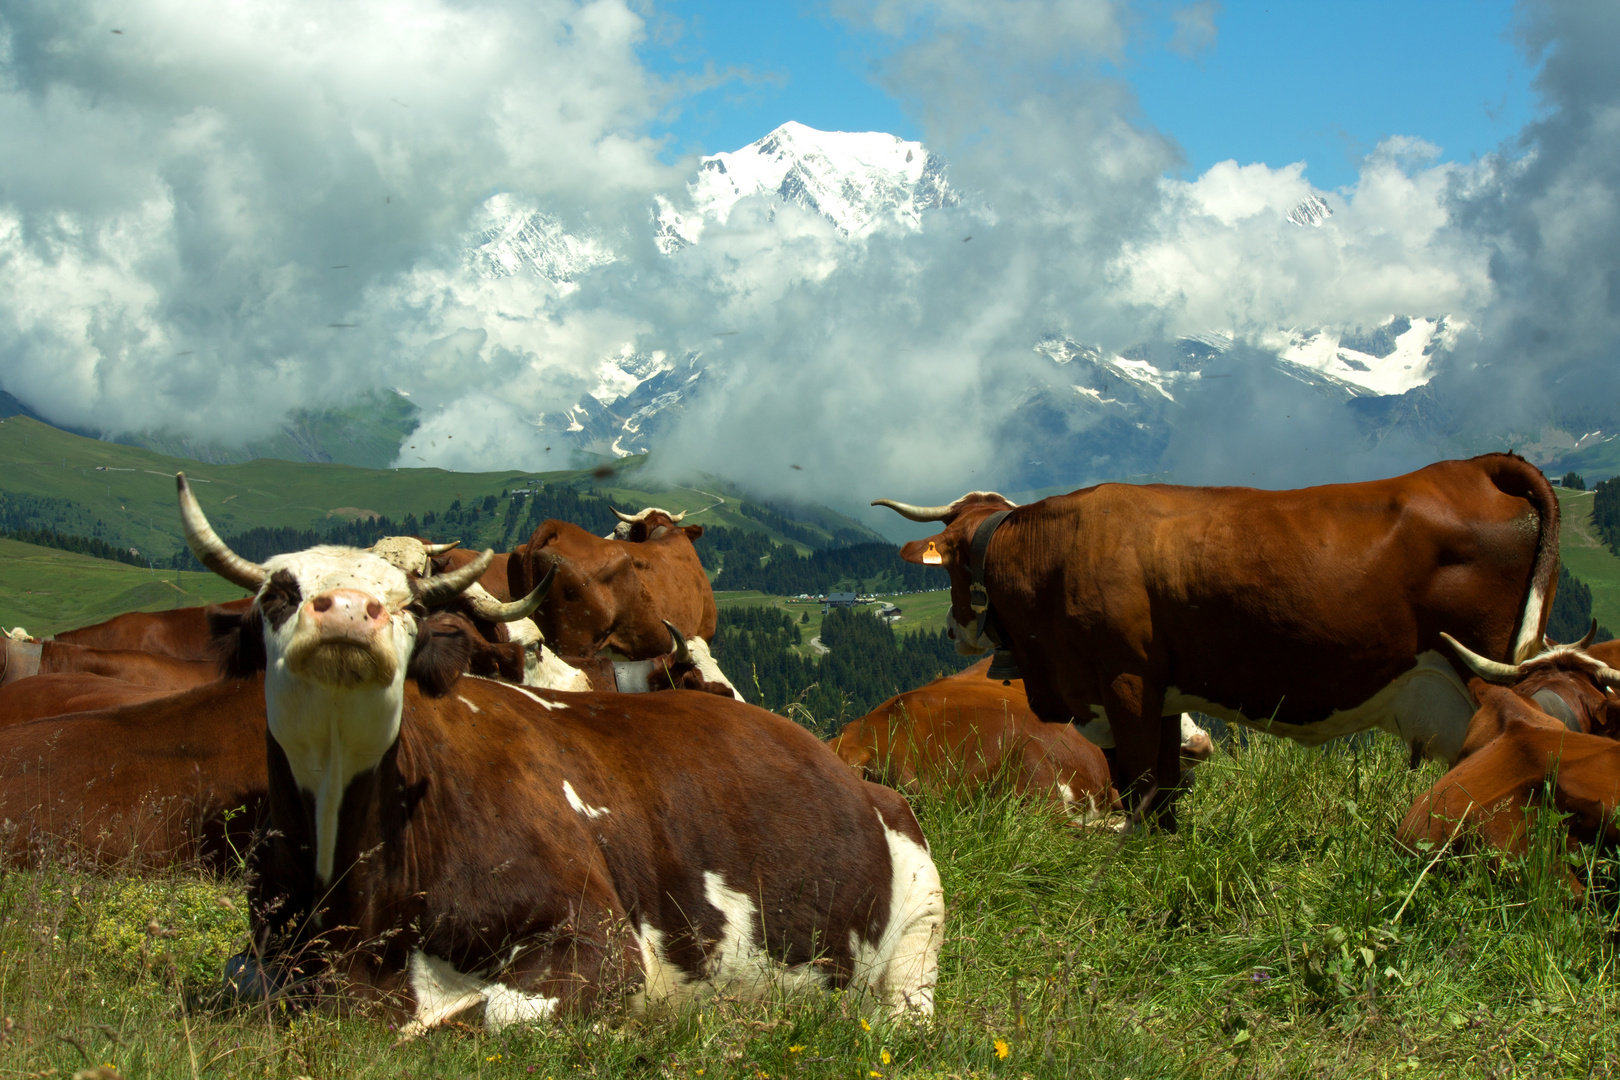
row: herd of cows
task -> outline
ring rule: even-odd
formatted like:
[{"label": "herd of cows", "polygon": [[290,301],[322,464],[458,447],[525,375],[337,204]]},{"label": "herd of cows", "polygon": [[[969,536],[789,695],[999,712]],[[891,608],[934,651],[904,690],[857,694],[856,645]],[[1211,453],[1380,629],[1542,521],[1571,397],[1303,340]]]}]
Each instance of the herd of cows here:
[{"label": "herd of cows", "polygon": [[1121,811],[1171,830],[1186,767],[1214,751],[1188,710],[1311,745],[1376,727],[1450,767],[1401,824],[1401,842],[1524,848],[1533,814],[1550,805],[1567,815],[1571,841],[1612,840],[1620,789],[1620,646],[1549,642],[1543,635],[1558,574],[1559,505],[1541,472],[1511,454],[1437,464],[1390,480],[1288,491],[1103,485],[1021,507],[983,491],[934,508],[876,501],[943,530],[900,549],[904,559],[943,567],[951,581],[950,629],[962,653],[995,653],[966,671],[899,695],[823,743],[798,725],[743,702],[709,654],[716,604],[693,547],[703,529],[655,507],[626,516],[610,538],[551,520],[506,556],[394,536],[363,550],[324,545],[254,563],[233,553],[212,530],[183,475],[176,479],[187,543],[205,567],[252,594],[231,604],[120,617],[38,642],[14,630],[0,658],[0,856],[11,867],[69,856],[103,866],[158,866],[199,859],[247,872],[250,947],[224,963],[228,985],[249,999],[335,986],[376,1003],[409,1037],[478,1007],[492,1030],[629,994],[632,1008],[657,1009],[719,992],[755,997],[791,989],[848,988],[881,1014],[931,1013],[946,912],[939,875],[904,792],[1006,784],[1083,822]]}]

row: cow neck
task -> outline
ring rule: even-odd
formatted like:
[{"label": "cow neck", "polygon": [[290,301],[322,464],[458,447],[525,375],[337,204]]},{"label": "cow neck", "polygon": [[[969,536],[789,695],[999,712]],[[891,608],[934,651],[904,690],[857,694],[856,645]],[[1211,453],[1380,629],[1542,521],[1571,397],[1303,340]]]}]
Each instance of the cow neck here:
[{"label": "cow neck", "polygon": [[992,611],[985,582],[986,559],[989,545],[994,534],[1012,511],[997,512],[985,518],[977,528],[970,543],[969,554],[970,589],[970,607],[976,617],[975,635],[982,640],[987,634],[999,652],[1005,652],[1007,648],[999,622]]}]

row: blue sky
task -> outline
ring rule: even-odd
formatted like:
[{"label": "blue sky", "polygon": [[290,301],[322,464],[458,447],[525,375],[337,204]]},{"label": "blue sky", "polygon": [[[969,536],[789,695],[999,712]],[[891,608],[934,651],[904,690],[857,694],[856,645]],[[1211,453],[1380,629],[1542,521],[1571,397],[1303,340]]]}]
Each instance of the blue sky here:
[{"label": "blue sky", "polygon": [[[1170,46],[1174,26],[1169,3],[1140,3],[1128,53],[1115,70],[1137,93],[1142,121],[1174,137],[1186,155],[1188,176],[1228,158],[1279,166],[1304,159],[1311,182],[1328,191],[1355,182],[1358,161],[1387,135],[1415,135],[1441,148],[1440,160],[1465,162],[1496,149],[1534,116],[1533,71],[1515,42],[1514,5],[1506,0],[1296,0],[1227,0],[1215,13],[1215,41],[1189,56]],[[789,119],[832,130],[884,130],[910,138],[924,137],[917,123],[882,87],[875,71],[892,42],[849,30],[816,1],[740,2],[736,0],[668,0],[659,7],[668,16],[643,54],[652,69],[665,73],[734,72],[721,86],[690,98],[668,128],[675,152],[736,150]]]}]

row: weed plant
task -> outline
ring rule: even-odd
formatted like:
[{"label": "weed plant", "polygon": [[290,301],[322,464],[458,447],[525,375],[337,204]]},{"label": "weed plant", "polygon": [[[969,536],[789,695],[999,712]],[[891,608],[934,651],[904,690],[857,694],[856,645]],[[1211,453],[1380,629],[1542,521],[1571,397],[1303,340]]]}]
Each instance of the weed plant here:
[{"label": "weed plant", "polygon": [[[1080,829],[1004,793],[919,797],[915,804],[943,877],[949,909],[936,1016],[929,1022],[866,1023],[852,1001],[835,994],[766,1005],[720,1001],[664,1019],[636,1019],[611,1011],[535,1029],[485,1034],[475,1016],[399,1048],[386,1024],[335,1004],[296,1014],[266,1008],[221,1011],[212,1004],[220,961],[244,942],[240,885],[195,870],[152,876],[98,872],[65,861],[3,878],[0,899],[0,1076],[63,1076],[108,1063],[128,1077],[450,1077],[889,1078],[1293,1076],[1588,1076],[1620,1073],[1614,938],[1617,890],[1606,859],[1566,854],[1551,814],[1538,820],[1527,859],[1401,850],[1392,839],[1401,816],[1436,772],[1408,772],[1403,749],[1386,740],[1312,751],[1261,738],[1201,766],[1174,833]],[[1588,887],[1580,900],[1567,885],[1571,872]]]}]

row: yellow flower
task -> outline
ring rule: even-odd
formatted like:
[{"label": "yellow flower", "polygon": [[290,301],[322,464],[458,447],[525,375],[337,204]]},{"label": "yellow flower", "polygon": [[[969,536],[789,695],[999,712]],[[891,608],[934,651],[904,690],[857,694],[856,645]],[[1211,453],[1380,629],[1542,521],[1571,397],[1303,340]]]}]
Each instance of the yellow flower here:
[{"label": "yellow flower", "polygon": [[492,1062],[501,1060],[501,1055],[499,1053],[486,1057],[486,1062]]},{"label": "yellow flower", "polygon": [[891,1062],[891,1054],[885,1049],[880,1052],[881,1063],[888,1066]]},{"label": "yellow flower", "polygon": [[1010,1054],[1010,1048],[1005,1040],[998,1038],[993,1043],[995,1053],[998,1059],[1006,1059]]},{"label": "yellow flower", "polygon": [[797,1053],[801,1052],[806,1048],[803,1044],[790,1046],[788,1049],[788,1053]]},{"label": "yellow flower", "polygon": [[870,1032],[872,1029],[868,1021],[864,1017],[860,1021],[861,1026],[864,1031]]},{"label": "yellow flower", "polygon": [[879,1078],[883,1077],[883,1074],[879,1072],[869,1070],[869,1076],[873,1078]]}]

